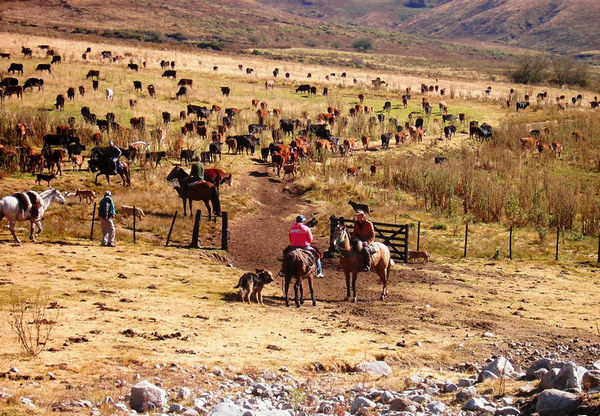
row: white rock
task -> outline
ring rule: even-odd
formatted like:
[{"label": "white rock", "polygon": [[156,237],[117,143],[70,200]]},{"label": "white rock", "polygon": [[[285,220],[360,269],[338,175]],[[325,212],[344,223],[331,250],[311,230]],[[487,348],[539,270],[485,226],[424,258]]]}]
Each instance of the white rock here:
[{"label": "white rock", "polygon": [[247,410],[235,404],[229,399],[225,399],[213,408],[208,414],[208,416],[242,416]]},{"label": "white rock", "polygon": [[364,362],[357,365],[355,370],[358,372],[366,372],[374,374],[380,374],[378,375],[388,376],[392,373],[392,369],[388,364],[383,361],[377,361],[373,362]]},{"label": "white rock", "polygon": [[22,399],[21,397],[21,403],[24,405],[33,409],[37,408],[36,407],[32,400],[28,398],[23,397]]},{"label": "white rock", "polygon": [[504,407],[496,409],[495,415],[500,416],[518,416],[521,414],[520,410],[514,407],[512,407],[506,406],[508,407]]},{"label": "white rock", "polygon": [[350,412],[351,414],[355,414],[360,408],[372,408],[377,406],[374,402],[363,396],[358,396],[353,402],[351,406]]},{"label": "white rock", "polygon": [[536,407],[536,411],[541,416],[551,416],[564,414],[572,412],[577,408],[578,404],[577,396],[573,394],[555,389],[548,389],[539,394],[538,397]]},{"label": "white rock", "polygon": [[133,386],[131,390],[130,407],[138,412],[143,412],[151,410],[159,409],[166,405],[168,395],[164,390],[144,380]]},{"label": "white rock", "polygon": [[191,397],[191,390],[187,387],[182,387],[179,391],[177,395],[177,398],[181,400],[185,400]]},{"label": "white rock", "polygon": [[438,401],[433,401],[427,404],[427,408],[431,413],[436,415],[440,415],[444,413],[446,409],[446,405],[442,402]]}]

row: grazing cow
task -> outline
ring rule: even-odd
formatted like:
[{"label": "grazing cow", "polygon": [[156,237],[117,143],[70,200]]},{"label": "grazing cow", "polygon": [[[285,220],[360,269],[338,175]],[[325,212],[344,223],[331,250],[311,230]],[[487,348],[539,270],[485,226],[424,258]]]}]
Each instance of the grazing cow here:
[{"label": "grazing cow", "polygon": [[298,92],[305,93],[310,93],[311,87],[309,84],[302,84],[297,87],[295,92],[298,93]]},{"label": "grazing cow", "polygon": [[130,108],[132,108],[137,104],[137,100],[133,99],[129,99],[129,104]]},{"label": "grazing cow", "polygon": [[187,106],[187,111],[188,115],[194,114],[199,118],[207,118],[211,115],[212,111],[206,107],[205,106],[201,106],[189,104]]},{"label": "grazing cow", "polygon": [[491,126],[486,123],[483,123],[482,125],[477,128],[477,132],[476,133],[478,137],[478,139],[483,140],[487,140],[493,137],[493,130]]},{"label": "grazing cow", "polygon": [[249,134],[256,134],[268,129],[268,126],[263,124],[251,124],[248,126],[248,130]]},{"label": "grazing cow", "polygon": [[60,94],[56,96],[56,101],[55,106],[57,110],[59,109],[64,112],[65,96],[61,94]]},{"label": "grazing cow", "polygon": [[422,129],[423,127],[424,121],[422,117],[418,117],[415,121],[415,127],[418,129]]},{"label": "grazing cow", "polygon": [[448,161],[448,158],[445,156],[437,156],[433,158],[435,159],[434,160],[435,164],[442,164]]},{"label": "grazing cow", "polygon": [[469,126],[469,138],[473,139],[473,135],[477,134],[478,128],[479,128],[479,124],[478,121],[470,121]]},{"label": "grazing cow", "polygon": [[187,87],[185,86],[180,86],[178,91],[176,93],[176,99],[177,99],[181,96],[187,96]]},{"label": "grazing cow", "polygon": [[217,154],[219,156],[219,160],[221,160],[222,151],[222,146],[221,142],[211,142],[209,146],[209,152],[211,153],[211,157],[216,161]]},{"label": "grazing cow", "polygon": [[312,95],[316,95],[317,91],[317,88],[315,86],[311,86],[310,89],[310,94]]},{"label": "grazing cow", "polygon": [[187,79],[183,78],[179,80],[177,85],[180,86],[186,86],[192,88],[193,84],[193,80],[191,79]]},{"label": "grazing cow", "polygon": [[392,103],[390,101],[386,101],[384,104],[383,111],[387,112],[391,111],[392,107]]},{"label": "grazing cow", "polygon": [[349,200],[348,203],[352,208],[355,212],[360,210],[368,214],[372,212],[372,211],[368,205],[367,204],[359,203]]},{"label": "grazing cow", "polygon": [[380,113],[381,114],[377,114],[377,119],[380,124],[383,124],[385,120],[385,115]]},{"label": "grazing cow", "polygon": [[102,58],[109,59],[112,57],[112,52],[110,51],[102,51],[101,54]]},{"label": "grazing cow", "polygon": [[289,134],[293,135],[294,132],[295,120],[289,119],[281,119],[280,122],[280,128],[282,129],[283,133],[287,135]]},{"label": "grazing cow", "polygon": [[372,176],[376,175],[378,169],[378,165],[375,163],[374,163],[370,165],[370,171]]},{"label": "grazing cow", "polygon": [[527,101],[517,101],[516,104],[516,110],[518,113],[519,109],[523,110],[529,106],[531,104]]},{"label": "grazing cow", "polygon": [[246,68],[246,74],[248,74],[248,75],[252,73],[254,71],[253,68]]},{"label": "grazing cow", "polygon": [[171,115],[170,113],[165,111],[166,112],[162,112],[162,120],[164,124],[168,124],[171,120]]},{"label": "grazing cow", "polygon": [[93,91],[98,91],[99,83],[99,81],[97,80],[92,80],[92,85]]},{"label": "grazing cow", "polygon": [[364,103],[365,95],[363,93],[359,93],[361,94],[358,94],[358,98],[360,103],[362,104]]},{"label": "grazing cow", "polygon": [[85,149],[86,151],[86,146],[85,146],[80,143],[74,142],[72,142],[67,145],[67,151],[69,155],[69,156],[76,155],[81,155],[81,154]]},{"label": "grazing cow", "polygon": [[218,66],[214,65],[216,66],[213,66],[213,71],[217,72],[218,70]]},{"label": "grazing cow", "polygon": [[11,59],[11,57],[10,53],[0,53],[0,58],[5,59]]},{"label": "grazing cow", "polygon": [[351,166],[347,168],[347,175],[350,176],[358,176],[359,173],[362,169],[362,167],[359,167]]},{"label": "grazing cow", "polygon": [[141,116],[143,117],[134,117],[130,118],[130,124],[134,130],[135,129],[142,131],[145,127],[145,117]]},{"label": "grazing cow", "polygon": [[60,64],[62,61],[62,59],[60,55],[55,55],[52,57],[51,64]]},{"label": "grazing cow", "polygon": [[554,151],[556,157],[561,157],[563,149],[563,145],[559,142],[552,142],[550,145],[550,149]]},{"label": "grazing cow", "polygon": [[98,70],[89,70],[86,76],[86,79],[95,78],[96,78],[97,81],[99,79],[99,75],[100,71]]},{"label": "grazing cow", "polygon": [[166,158],[167,155],[165,151],[158,151],[154,152],[147,152],[145,156],[144,165],[149,161],[152,163],[150,163],[151,167],[153,161],[155,163],[154,167],[156,167],[161,164],[160,163],[162,159]]},{"label": "grazing cow", "polygon": [[11,85],[6,87],[5,86],[4,95],[5,96],[9,98],[14,94],[16,94],[17,98],[23,98],[23,87],[21,86],[15,85]]},{"label": "grazing cow", "polygon": [[48,73],[51,73],[51,65],[49,64],[38,64],[36,68],[35,67],[35,71],[48,71]]},{"label": "grazing cow", "polygon": [[451,122],[455,120],[456,118],[457,117],[451,114],[443,114],[442,117],[442,121],[444,125],[447,122]]},{"label": "grazing cow", "polygon": [[33,87],[37,87],[39,92],[43,87],[44,85],[44,81],[43,79],[35,78],[28,78],[25,82],[23,86],[24,90],[28,88],[34,89],[33,88]]},{"label": "grazing cow", "polygon": [[174,70],[167,70],[163,72],[162,77],[168,78],[172,78],[174,81],[176,78],[176,71]]},{"label": "grazing cow", "polygon": [[404,132],[400,132],[395,134],[395,141],[396,145],[400,144],[400,143],[404,144],[406,142],[407,136]]},{"label": "grazing cow", "polygon": [[106,100],[108,101],[112,101],[114,96],[114,91],[112,89],[108,88],[106,90]]},{"label": "grazing cow", "polygon": [[197,125],[196,130],[197,134],[202,138],[206,138],[207,136],[207,129],[206,125]]},{"label": "grazing cow", "polygon": [[266,80],[265,83],[265,90],[272,89],[274,88],[274,80]]},{"label": "grazing cow", "polygon": [[16,72],[21,75],[23,74],[23,64],[21,63],[11,63],[8,69],[8,72],[10,72],[13,74]]},{"label": "grazing cow", "polygon": [[382,133],[380,137],[381,141],[381,148],[384,149],[388,148],[391,138],[391,133],[384,133],[383,135]]},{"label": "grazing cow", "polygon": [[136,91],[142,91],[142,82],[140,81],[133,81],[134,89]]},{"label": "grazing cow", "polygon": [[222,91],[223,96],[229,97],[230,92],[230,88],[225,86],[224,87],[220,87],[221,93]]},{"label": "grazing cow", "polygon": [[561,110],[565,111],[567,107],[567,103],[558,103],[557,105],[557,109],[560,111]]},{"label": "grazing cow", "polygon": [[57,168],[57,172],[62,176],[62,163],[65,157],[64,150],[60,149],[54,149],[47,147],[42,150],[42,154],[46,162],[47,167],[50,173],[52,174],[54,170],[54,166],[58,167]]},{"label": "grazing cow", "polygon": [[150,97],[154,98],[156,93],[154,85],[150,84],[151,85],[148,85],[147,89]]},{"label": "grazing cow", "polygon": [[195,156],[195,150],[189,149],[182,149],[180,153],[180,165],[184,160],[186,165],[186,166],[190,164],[192,160]]},{"label": "grazing cow", "polygon": [[85,88],[83,85],[80,85],[78,88],[79,93],[81,96],[85,96],[86,89]]},{"label": "grazing cow", "polygon": [[32,58],[33,56],[33,52],[30,48],[24,47],[22,47],[21,52],[24,56],[24,57],[28,57]]},{"label": "grazing cow", "polygon": [[127,68],[135,71],[138,72],[139,68],[138,64],[133,63],[129,63],[127,66]]},{"label": "grazing cow", "polygon": [[462,125],[463,124],[466,122],[466,114],[464,113],[459,113],[459,121]]},{"label": "grazing cow", "polygon": [[444,133],[446,140],[451,140],[452,136],[455,135],[456,131],[456,127],[454,126],[445,126],[444,129]]}]

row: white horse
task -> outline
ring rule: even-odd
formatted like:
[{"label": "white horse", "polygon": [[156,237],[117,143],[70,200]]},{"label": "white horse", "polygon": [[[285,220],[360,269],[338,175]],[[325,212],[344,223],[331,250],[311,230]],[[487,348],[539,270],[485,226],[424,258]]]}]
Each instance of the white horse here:
[{"label": "white horse", "polygon": [[[35,241],[35,236],[42,232],[41,220],[45,212],[51,203],[55,200],[62,204],[66,203],[64,196],[56,189],[52,188],[39,194],[33,191],[27,191],[39,198],[40,204],[38,208],[38,213],[35,218],[31,217],[31,208],[26,210],[21,205],[20,199],[12,195],[4,197],[0,201],[0,220],[5,217],[7,218],[10,231],[15,241],[20,244],[21,242],[15,232],[15,225],[16,221],[31,221],[30,234],[30,240]],[[34,232],[34,225],[37,226],[37,233]]]}]

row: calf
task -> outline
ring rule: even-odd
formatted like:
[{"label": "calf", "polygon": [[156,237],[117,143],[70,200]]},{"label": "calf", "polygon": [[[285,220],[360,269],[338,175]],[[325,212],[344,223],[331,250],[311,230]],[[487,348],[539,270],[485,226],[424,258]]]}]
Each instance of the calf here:
[{"label": "calf", "polygon": [[75,96],[75,88],[73,87],[69,87],[67,91],[67,96],[69,100],[74,100]]},{"label": "calf", "polygon": [[189,149],[182,149],[180,153],[180,165],[184,160],[186,165],[186,166],[190,164],[192,160],[195,156],[195,150]]},{"label": "calf", "polygon": [[230,88],[225,86],[220,88],[223,95],[227,97],[229,97],[230,92]]},{"label": "calf", "polygon": [[49,64],[38,64],[36,68],[34,69],[37,71],[48,71],[48,73],[51,73],[51,65]]},{"label": "calf", "polygon": [[80,154],[79,155],[75,155],[75,154],[71,156],[71,160],[73,165],[73,171],[77,171],[81,170],[81,166],[82,166],[84,160],[84,156]]},{"label": "calf", "polygon": [[108,101],[112,101],[114,96],[114,91],[112,89],[108,88],[106,90],[106,100]]},{"label": "calf", "polygon": [[145,156],[145,160],[144,163],[145,165],[148,161],[152,162],[155,162],[155,167],[156,167],[161,164],[160,163],[163,158],[166,158],[167,155],[165,151],[159,151],[155,152],[147,152]]},{"label": "calf", "polygon": [[289,163],[284,165],[283,166],[284,174],[283,179],[285,179],[287,175],[293,176],[291,177],[294,178],[297,172],[297,165],[294,163]]},{"label": "calf", "polygon": [[519,109],[523,110],[529,106],[531,104],[527,101],[523,101],[523,102],[518,101],[517,103],[516,101],[516,110],[518,113]]},{"label": "calf", "polygon": [[450,140],[452,137],[456,132],[456,127],[454,126],[445,126],[444,128],[444,132],[446,140]]},{"label": "calf", "polygon": [[55,106],[57,110],[59,109],[64,112],[65,96],[61,94],[59,94],[58,96],[57,94]]},{"label": "calf", "polygon": [[11,63],[8,69],[8,72],[10,72],[14,74],[16,72],[21,75],[23,74],[23,64],[19,63]]},{"label": "calf", "polygon": [[362,167],[356,167],[352,166],[347,168],[347,172],[348,176],[358,176],[359,173],[362,169]]},{"label": "calf", "polygon": [[60,64],[62,61],[62,59],[60,55],[54,55],[51,61],[51,64]]},{"label": "calf", "polygon": [[140,81],[133,81],[134,89],[136,91],[142,91],[142,82]]}]

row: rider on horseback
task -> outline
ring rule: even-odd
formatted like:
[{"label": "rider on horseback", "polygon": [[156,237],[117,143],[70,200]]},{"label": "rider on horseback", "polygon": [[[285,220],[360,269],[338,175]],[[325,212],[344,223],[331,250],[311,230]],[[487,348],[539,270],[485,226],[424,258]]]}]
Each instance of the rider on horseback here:
[{"label": "rider on horseback", "polygon": [[316,266],[317,272],[316,277],[320,278],[325,277],[322,271],[321,257],[319,251],[311,245],[313,238],[312,232],[308,226],[304,224],[306,218],[301,214],[296,217],[296,221],[289,230],[289,234],[290,246],[284,250],[284,256],[291,250],[299,248],[311,252],[316,260]]},{"label": "rider on horseback", "polygon": [[111,168],[114,169],[113,174],[117,175],[118,171],[118,167],[119,159],[121,157],[122,153],[121,149],[117,146],[115,144],[112,140],[109,144],[109,147],[106,152],[106,156],[112,161],[112,165]]},{"label": "rider on horseback", "polygon": [[367,220],[364,211],[358,210],[356,213],[356,221],[354,222],[353,235],[357,240],[357,249],[362,252],[364,261],[364,267],[363,271],[369,271],[371,263],[371,253],[370,246],[373,242],[375,236],[374,227],[371,221]]}]

